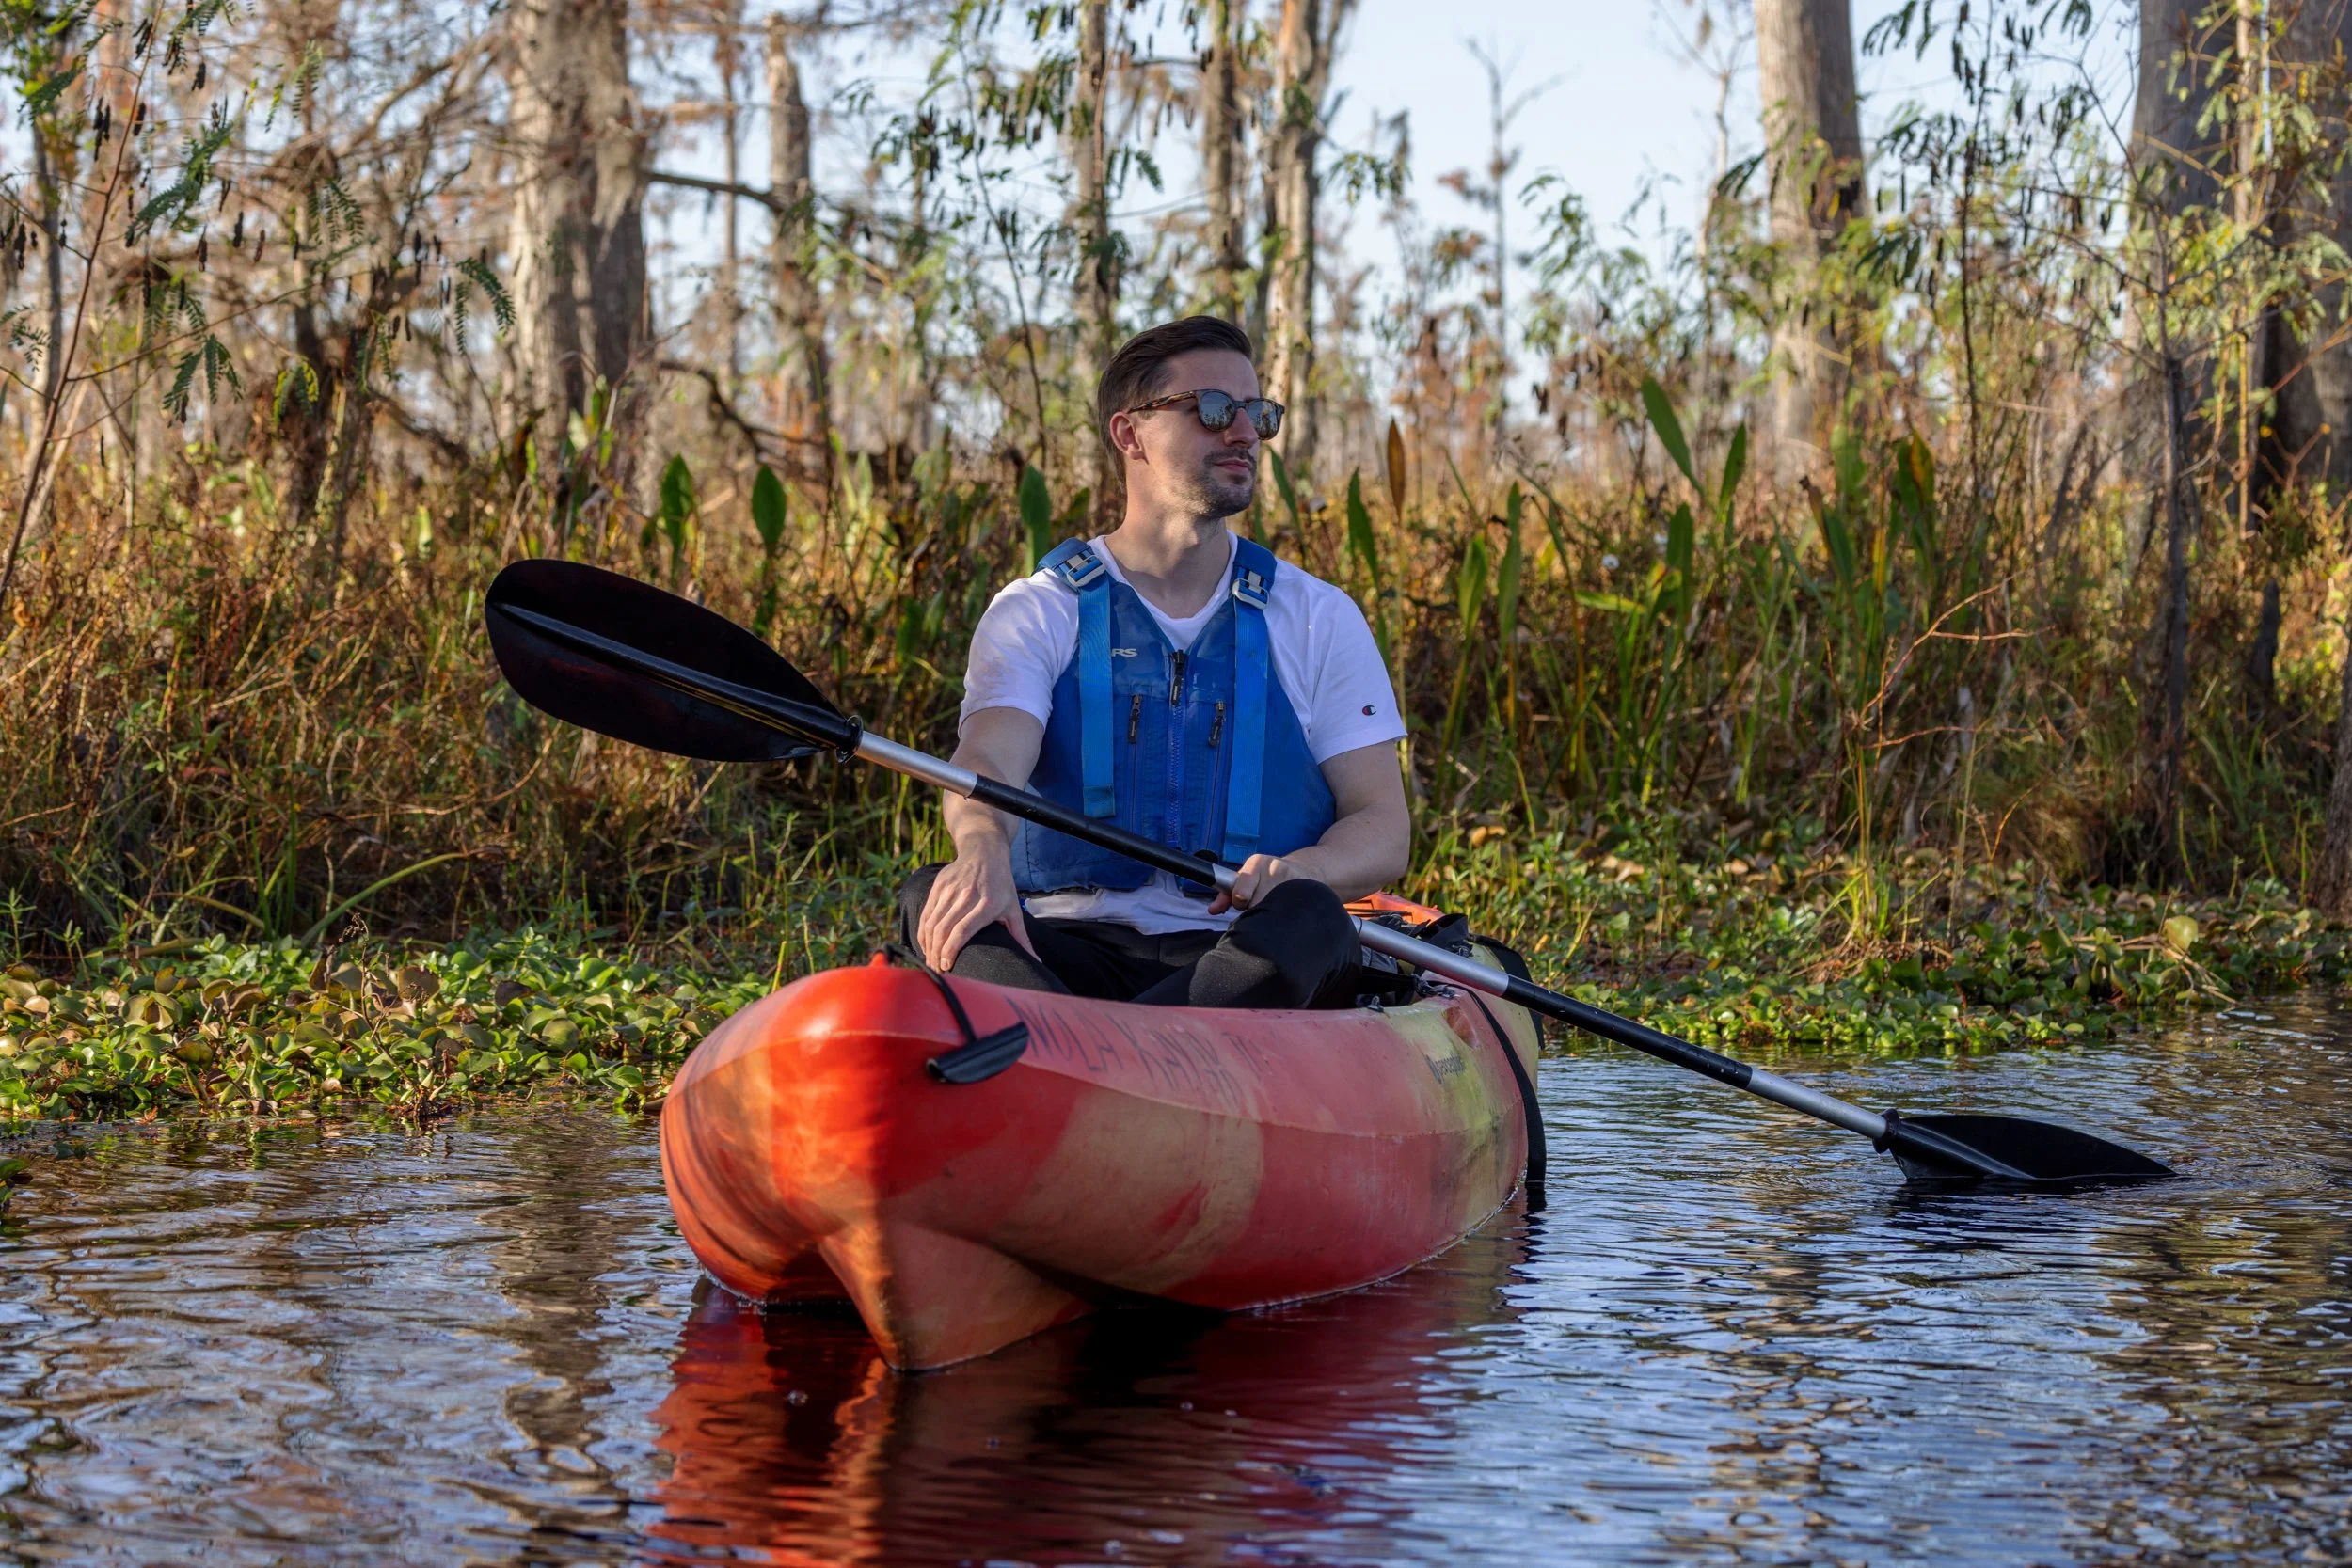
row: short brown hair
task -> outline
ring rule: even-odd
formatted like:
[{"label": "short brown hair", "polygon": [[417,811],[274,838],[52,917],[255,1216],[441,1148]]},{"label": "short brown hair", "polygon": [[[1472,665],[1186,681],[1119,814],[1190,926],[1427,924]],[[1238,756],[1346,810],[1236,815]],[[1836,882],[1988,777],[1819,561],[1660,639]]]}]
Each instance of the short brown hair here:
[{"label": "short brown hair", "polygon": [[1255,360],[1249,335],[1232,322],[1208,315],[1194,315],[1153,325],[1129,339],[1113,356],[1098,382],[1096,411],[1098,436],[1116,461],[1120,454],[1109,439],[1110,417],[1164,392],[1168,361],[1185,353],[1204,349],[1234,352]]}]

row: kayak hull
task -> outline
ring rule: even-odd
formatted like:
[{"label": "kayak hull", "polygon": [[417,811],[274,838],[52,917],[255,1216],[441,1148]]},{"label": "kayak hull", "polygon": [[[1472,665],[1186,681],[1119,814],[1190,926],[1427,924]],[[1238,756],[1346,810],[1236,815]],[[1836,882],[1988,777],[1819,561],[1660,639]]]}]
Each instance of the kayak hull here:
[{"label": "kayak hull", "polygon": [[1445,1249],[1508,1199],[1526,1158],[1524,1117],[1506,1048],[1534,1071],[1535,1026],[1522,1010],[1456,993],[1382,1011],[1254,1012],[1145,1007],[952,981],[978,1034],[1025,1023],[1030,1041],[1012,1067],[978,1084],[938,1083],[925,1064],[963,1042],[938,988],[921,972],[878,965],[811,974],[734,1016],[694,1051],[673,1085],[661,1117],[664,1178],[681,1230],[712,1278],[738,1296],[766,1304],[850,1299],[891,1364],[911,1370],[968,1359],[1105,1306],[1151,1301],[1231,1312],[1364,1286]]}]

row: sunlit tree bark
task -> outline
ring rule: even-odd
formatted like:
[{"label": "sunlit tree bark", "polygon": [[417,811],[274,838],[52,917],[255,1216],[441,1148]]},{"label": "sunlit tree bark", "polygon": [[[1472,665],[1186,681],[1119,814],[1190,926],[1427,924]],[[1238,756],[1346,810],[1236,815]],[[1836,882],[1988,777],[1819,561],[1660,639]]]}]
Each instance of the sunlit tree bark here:
[{"label": "sunlit tree bark", "polygon": [[1200,114],[1203,182],[1209,213],[1203,237],[1207,299],[1211,312],[1237,322],[1243,310],[1247,261],[1244,250],[1243,207],[1247,182],[1243,168],[1246,151],[1241,119],[1241,57],[1247,36],[1247,6],[1240,0],[1215,0],[1208,14],[1214,32],[1201,74]]},{"label": "sunlit tree bark", "polygon": [[[1073,398],[1089,406],[1096,382],[1115,349],[1119,257],[1109,223],[1105,122],[1109,89],[1109,0],[1083,0],[1078,16],[1078,73],[1068,130],[1074,172],[1074,199],[1071,219],[1079,248],[1073,293],[1079,344],[1074,362]],[[1098,435],[1079,443],[1081,479],[1090,486],[1098,509],[1107,507],[1112,475],[1107,452]]]},{"label": "sunlit tree bark", "polygon": [[517,163],[511,250],[516,311],[515,401],[524,409],[559,413],[582,407],[596,380],[620,388],[646,343],[646,261],[641,216],[647,164],[646,137],[628,74],[625,5],[619,0],[516,0],[510,14],[510,140]]},{"label": "sunlit tree bark", "polygon": [[1311,473],[1313,460],[1312,376],[1319,161],[1335,37],[1350,8],[1348,0],[1283,0],[1276,39],[1275,119],[1267,177],[1269,182],[1265,340],[1262,354],[1263,379],[1269,394],[1291,407],[1281,451],[1294,473]]},{"label": "sunlit tree bark", "polygon": [[1771,187],[1771,234],[1789,264],[1793,289],[1773,331],[1771,423],[1783,473],[1803,471],[1818,453],[1845,381],[1851,345],[1837,341],[1829,312],[1811,300],[1818,261],[1847,223],[1861,214],[1860,146],[1849,0],[1756,0],[1755,14],[1760,91]]},{"label": "sunlit tree bark", "polygon": [[769,17],[765,36],[767,87],[771,108],[771,192],[776,202],[771,259],[779,345],[779,418],[803,474],[830,485],[834,470],[833,429],[830,407],[830,364],[825,335],[822,296],[809,272],[815,223],[811,123],[787,26],[781,15]]}]

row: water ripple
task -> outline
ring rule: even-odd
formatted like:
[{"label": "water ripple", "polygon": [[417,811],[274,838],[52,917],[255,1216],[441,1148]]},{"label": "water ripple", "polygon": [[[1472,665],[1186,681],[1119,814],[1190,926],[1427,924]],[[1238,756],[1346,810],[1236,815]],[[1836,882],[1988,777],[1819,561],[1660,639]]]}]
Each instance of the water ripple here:
[{"label": "water ripple", "polygon": [[651,1130],[589,1115],[486,1115],[421,1135],[314,1127],[99,1129],[35,1143],[35,1180],[0,1227],[0,1560],[27,1563],[1453,1563],[1467,1560],[1640,1563],[2348,1561],[2352,1538],[2352,1023],[2312,1005],[2281,1003],[2110,1049],[1810,1071],[1813,1081],[1867,1103],[2031,1110],[2144,1147],[2181,1165],[2185,1181],[2066,1196],[1914,1195],[1867,1146],[1644,1064],[1594,1053],[1545,1064],[1554,1208],[1505,1215],[1432,1265],[1353,1296],[1237,1319],[1128,1314],[1078,1324],[948,1372],[904,1379],[882,1367],[852,1316],[748,1314],[703,1289],[665,1209]]}]

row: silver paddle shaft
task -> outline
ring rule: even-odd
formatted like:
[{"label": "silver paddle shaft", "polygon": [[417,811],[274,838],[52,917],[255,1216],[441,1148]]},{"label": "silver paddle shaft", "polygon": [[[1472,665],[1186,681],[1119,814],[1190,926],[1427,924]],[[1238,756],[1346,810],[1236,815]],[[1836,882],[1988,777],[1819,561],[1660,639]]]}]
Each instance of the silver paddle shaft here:
[{"label": "silver paddle shaft", "polygon": [[[1355,921],[1360,944],[1428,972],[1750,1092],[1795,1111],[1878,1141],[1887,1134],[1883,1117],[1777,1075],[1621,1019],[1453,951],[1423,942],[1386,926],[1357,917]],[[856,753],[866,761],[966,798],[983,792],[984,780],[977,772],[864,731],[857,739]],[[1162,867],[1229,891],[1236,879],[1234,868],[1156,847],[1162,856],[1177,857]],[[990,803],[1024,816],[1025,803],[998,799]]]},{"label": "silver paddle shaft", "polygon": [[[1462,955],[1419,941],[1375,922],[1358,918],[1356,924],[1363,945],[1490,995],[1508,1000],[1678,1065],[1692,1066],[1686,1054],[1703,1049],[1660,1035],[1656,1038],[1680,1050],[1661,1050],[1648,1037],[1658,1033],[1605,1014]],[[1708,1071],[1709,1075],[1801,1113],[1877,1140],[1886,1134],[1883,1117],[1760,1069],[1706,1053],[1725,1068],[1743,1069],[1744,1084],[1731,1071]],[[1230,883],[1231,873],[1220,868],[1219,885]]]}]

